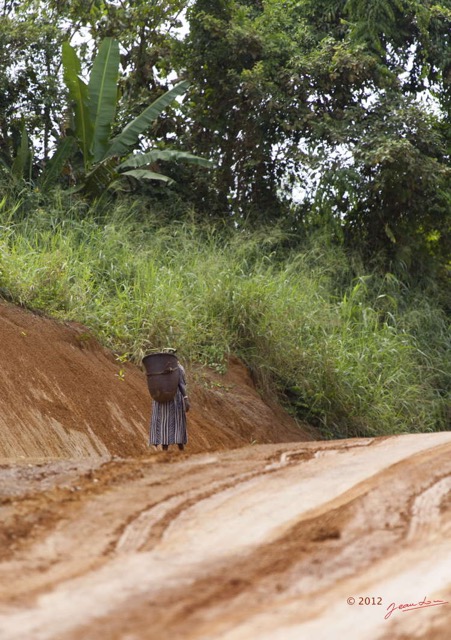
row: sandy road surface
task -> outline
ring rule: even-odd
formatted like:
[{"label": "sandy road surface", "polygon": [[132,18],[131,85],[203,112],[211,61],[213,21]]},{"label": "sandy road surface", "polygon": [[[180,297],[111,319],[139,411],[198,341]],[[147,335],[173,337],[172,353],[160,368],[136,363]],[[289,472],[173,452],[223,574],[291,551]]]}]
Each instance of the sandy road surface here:
[{"label": "sandy road surface", "polygon": [[451,616],[451,432],[372,439],[253,446],[226,452],[192,455],[173,452],[128,460],[48,462],[0,465],[1,498],[0,551],[0,640],[96,640],[100,638],[131,640],[160,638],[252,640],[347,638],[360,640],[406,638],[448,639]]}]

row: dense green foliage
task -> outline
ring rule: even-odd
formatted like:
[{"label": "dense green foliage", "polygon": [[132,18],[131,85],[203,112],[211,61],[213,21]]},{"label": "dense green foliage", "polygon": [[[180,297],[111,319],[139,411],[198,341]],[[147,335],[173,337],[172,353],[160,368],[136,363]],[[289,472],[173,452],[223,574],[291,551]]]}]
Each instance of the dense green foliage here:
[{"label": "dense green foliage", "polygon": [[[80,186],[94,160],[97,169],[86,193],[92,197],[112,182],[114,160],[105,161],[106,135],[114,139],[180,80],[189,80],[189,97],[179,106],[173,106],[136,135],[126,152],[164,152],[162,173],[178,180],[175,189],[206,217],[258,225],[284,220],[298,233],[313,225],[328,228],[344,246],[360,245],[366,260],[383,260],[387,269],[422,264],[420,272],[449,262],[451,202],[451,0],[380,0],[370,3],[357,0],[219,0],[166,0],[158,3],[124,0],[119,3],[101,0],[64,2],[29,0],[22,2],[6,1],[0,4],[0,160],[11,174],[48,186],[48,173],[66,186]],[[95,149],[85,148],[91,130],[80,136],[80,109],[97,85],[106,44],[119,41],[120,49],[110,47],[111,59],[101,68],[109,71],[111,89],[117,80],[117,93],[102,97],[104,122],[97,123],[104,139],[94,136]],[[140,189],[161,196],[159,160],[152,155],[146,167],[126,167],[131,179],[154,178]],[[174,141],[181,161],[198,154],[216,164],[214,173],[167,163]],[[74,125],[86,172],[78,171],[71,140]]]},{"label": "dense green foliage", "polygon": [[[449,98],[451,54],[451,3],[446,0],[439,5],[409,0],[366,2],[357,1],[277,1],[196,0],[189,9],[190,33],[180,49],[182,62],[193,81],[189,109],[196,121],[184,137],[196,152],[212,154],[217,163],[216,181],[198,192],[202,202],[216,202],[216,208],[262,222],[289,214],[294,225],[305,221],[305,204],[321,226],[326,222],[350,246],[358,241],[369,257],[384,254],[387,264],[404,261],[406,251],[421,251],[423,261],[431,252],[442,255],[449,252],[451,191]],[[293,196],[302,189],[309,193],[293,217]]]},{"label": "dense green foliage", "polygon": [[329,436],[449,428],[451,260],[451,0],[160,0],[89,0],[5,0],[0,3],[0,294],[20,304],[86,323],[108,346],[137,360],[147,348],[176,343],[185,358],[222,366],[228,353],[238,353],[252,369],[262,388],[284,400],[298,415],[315,423]]},{"label": "dense green foliage", "polygon": [[[117,205],[114,211],[82,211],[80,202],[56,192],[46,206],[35,208],[38,200],[2,202],[0,245],[0,290],[3,297],[61,318],[77,320],[92,328],[107,346],[138,361],[148,348],[176,345],[182,358],[222,367],[229,352],[240,355],[254,373],[263,391],[277,395],[299,416],[317,425],[326,438],[439,429],[447,426],[451,384],[451,334],[445,314],[432,296],[406,286],[388,272],[384,277],[368,273],[358,261],[321,238],[307,242],[302,250],[286,250],[287,236],[279,230],[217,232],[216,228],[193,222],[163,223],[161,211],[146,212],[146,222],[138,221],[144,212],[130,210],[128,201]],[[28,207],[35,210],[26,216]]]}]

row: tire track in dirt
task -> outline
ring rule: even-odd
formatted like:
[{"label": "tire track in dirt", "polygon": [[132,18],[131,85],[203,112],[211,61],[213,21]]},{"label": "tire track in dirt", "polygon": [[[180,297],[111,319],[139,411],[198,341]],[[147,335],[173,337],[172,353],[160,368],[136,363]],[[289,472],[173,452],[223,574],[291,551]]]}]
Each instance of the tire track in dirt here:
[{"label": "tire track in dirt", "polygon": [[[1,640],[27,637],[31,640],[119,638],[131,637],[231,638],[277,637],[269,635],[281,628],[287,638],[316,637],[303,635],[309,624],[319,624],[327,618],[327,604],[343,608],[342,594],[388,556],[397,558],[398,545],[407,541],[413,549],[419,540],[431,534],[427,527],[411,525],[433,516],[437,527],[445,527],[448,516],[446,505],[451,446],[451,434],[429,434],[345,443],[312,443],[297,447],[264,446],[218,455],[217,462],[189,467],[194,459],[170,465],[172,473],[184,473],[177,485],[185,489],[176,491],[177,480],[164,484],[169,475],[156,466],[144,470],[144,478],[131,484],[144,507],[137,510],[124,486],[115,488],[100,498],[113,500],[124,491],[122,507],[95,533],[97,546],[111,549],[98,566],[74,579],[62,572],[55,582],[46,586],[37,600],[14,606],[5,604],[0,610]],[[345,626],[352,621],[349,609],[335,613]],[[154,505],[148,505],[148,488],[161,493]],[[92,516],[93,509],[87,509],[84,518]]]},{"label": "tire track in dirt", "polygon": [[[196,504],[226,490],[234,488],[240,484],[277,470],[289,464],[310,459],[316,455],[314,452],[307,452],[285,451],[275,457],[278,459],[274,462],[272,456],[262,470],[251,471],[235,475],[229,480],[210,483],[209,490],[193,490],[174,495],[151,507],[141,512],[132,520],[127,523],[114,549],[115,553],[129,553],[142,550],[149,550],[160,541],[170,523],[184,511]],[[218,458],[212,458],[211,463],[215,462]]]},{"label": "tire track in dirt", "polygon": [[[0,600],[11,600],[26,593],[29,598],[41,588],[49,588],[59,582],[82,574],[105,563],[118,543],[118,537],[136,518],[136,509],[140,502],[145,503],[141,512],[151,511],[171,501],[183,501],[184,491],[176,492],[177,487],[186,486],[185,479],[202,484],[202,479],[197,477],[206,463],[205,455],[177,462],[177,482],[173,481],[169,456],[157,456],[141,463],[125,461],[106,464],[94,473],[90,471],[79,478],[73,478],[73,485],[68,487],[66,477],[62,487],[55,486],[36,495],[25,494],[8,506],[8,510],[17,509],[3,525],[9,528],[9,555],[4,548],[4,561],[0,566]],[[27,571],[28,577],[26,582],[20,579],[21,571]],[[157,496],[149,506],[148,493],[153,493]],[[85,529],[81,533],[79,522],[84,522]],[[164,463],[158,464],[160,458]]]},{"label": "tire track in dirt", "polygon": [[408,534],[408,538],[412,539],[419,535],[422,531],[426,531],[435,528],[441,516],[440,508],[445,498],[449,496],[451,492],[451,475],[447,475],[434,483],[424,491],[415,497],[412,512],[412,517]]},{"label": "tire track in dirt", "polygon": [[[186,588],[169,590],[155,599],[144,598],[114,619],[103,620],[97,631],[107,632],[112,639],[122,638],[122,633],[131,633],[132,637],[147,626],[153,631],[149,638],[157,638],[169,630],[172,638],[230,638],[269,638],[329,638],[335,622],[330,618],[330,626],[321,625],[327,631],[323,636],[314,621],[309,629],[308,619],[317,617],[332,602],[337,583],[349,584],[348,596],[352,591],[356,574],[363,574],[375,563],[393,555],[403,544],[416,517],[415,496],[418,489],[424,496],[430,489],[424,489],[433,461],[446,459],[448,469],[436,470],[438,486],[449,476],[439,479],[439,473],[451,473],[450,446],[440,453],[436,451],[416,455],[365,481],[358,498],[352,497],[353,491],[349,491],[348,502],[317,517],[299,522],[282,537],[234,563],[228,561],[207,576],[189,585],[196,597],[187,597]],[[291,633],[284,628],[283,620],[288,611],[295,619],[304,618],[304,623]],[[362,638],[360,626],[355,636],[355,621],[348,618],[341,637]],[[409,471],[411,465],[425,479],[416,486],[412,483]],[[282,620],[274,624],[274,607],[280,607]],[[264,621],[254,626],[248,624],[254,618],[263,617]],[[94,640],[95,634],[84,628],[87,640]],[[347,606],[343,595],[340,605],[342,610]],[[379,615],[376,626],[383,622],[383,615]],[[161,611],[171,612],[161,617]],[[161,626],[154,623],[163,619]],[[282,629],[279,636],[278,623]]]},{"label": "tire track in dirt", "polygon": [[[81,476],[74,475],[73,461],[67,464],[71,474],[65,472],[61,462],[37,465],[41,477],[51,479],[50,488],[38,486],[38,491],[33,495],[29,490],[28,475],[36,475],[29,464],[24,468],[28,491],[5,500],[6,507],[2,507],[3,525],[8,544],[3,545],[3,559],[0,586],[0,600],[14,599],[26,593],[29,598],[41,588],[48,588],[62,580],[77,576],[106,562],[118,545],[126,547],[128,551],[137,549],[146,541],[151,528],[160,531],[152,536],[152,540],[158,540],[173,515],[180,512],[180,508],[171,512],[171,507],[176,504],[193,503],[196,496],[210,496],[212,485],[206,493],[200,474],[204,466],[214,464],[218,457],[210,455],[187,456],[155,454],[149,458],[139,461],[118,460],[104,463],[100,468],[96,461],[93,469],[86,470],[86,463],[80,464]],[[225,472],[220,468],[216,474],[222,480],[214,483],[214,491],[225,484],[230,486],[256,472],[238,473],[229,469]],[[195,485],[196,478],[201,487],[187,498],[185,479]],[[18,483],[23,473],[16,468],[11,491],[18,494]],[[18,576],[26,566],[28,581],[24,584]],[[80,535],[79,520],[89,527],[85,535]],[[175,482],[171,465],[175,462],[177,469],[177,477]],[[244,459],[239,467],[240,472],[243,466],[254,467]],[[298,455],[309,457],[314,454],[301,451]],[[234,474],[235,480],[223,480],[225,476]],[[156,496],[149,506],[148,493]],[[145,505],[136,513],[140,502]],[[10,470],[6,467],[6,476],[10,475]],[[184,490],[176,492],[182,486]],[[138,524],[135,532],[135,520]]]},{"label": "tire track in dirt", "polygon": [[[270,456],[263,468],[236,475],[229,480],[212,483],[208,491],[190,491],[175,495],[139,513],[133,520],[128,522],[115,547],[115,553],[128,553],[143,550],[151,550],[163,536],[167,527],[182,513],[194,505],[211,497],[223,491],[235,488],[240,484],[276,471],[283,467],[307,461],[325,454],[333,455],[344,450],[342,446],[329,446],[324,448],[320,447],[315,450],[286,450]],[[357,447],[370,446],[375,440],[369,439],[364,442],[358,442],[346,445],[345,450],[349,450]],[[212,456],[199,464],[211,464],[217,461],[217,457]]]}]

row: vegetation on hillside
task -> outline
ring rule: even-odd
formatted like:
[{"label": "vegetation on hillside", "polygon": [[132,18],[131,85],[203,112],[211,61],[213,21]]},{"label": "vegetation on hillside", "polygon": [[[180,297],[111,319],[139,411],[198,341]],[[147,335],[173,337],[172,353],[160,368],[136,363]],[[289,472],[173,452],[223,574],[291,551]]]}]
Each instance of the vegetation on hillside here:
[{"label": "vegetation on hillside", "polygon": [[450,427],[451,109],[451,0],[432,3],[421,0],[224,0],[104,1],[4,0],[0,10],[0,295],[19,304],[84,323],[119,354],[138,360],[147,349],[174,343],[185,358],[223,368],[229,353],[239,354],[251,369],[263,392],[275,394],[297,415],[316,424],[327,437],[441,429]]},{"label": "vegetation on hillside", "polygon": [[403,283],[394,274],[367,272],[356,255],[350,256],[323,236],[303,242],[303,248],[286,248],[291,238],[279,228],[247,231],[243,229],[219,231],[217,227],[188,220],[162,222],[162,211],[139,211],[139,200],[130,212],[129,202],[117,203],[114,211],[97,208],[86,211],[79,201],[54,192],[52,201],[23,216],[24,203],[15,209],[5,202],[1,214],[0,259],[0,293],[9,300],[62,318],[76,320],[92,328],[106,345],[138,362],[148,349],[175,345],[183,358],[223,368],[228,354],[237,354],[247,363],[264,393],[276,394],[299,417],[316,424],[327,438],[440,429],[447,426],[451,381],[451,333],[446,315],[431,291],[429,295]]}]

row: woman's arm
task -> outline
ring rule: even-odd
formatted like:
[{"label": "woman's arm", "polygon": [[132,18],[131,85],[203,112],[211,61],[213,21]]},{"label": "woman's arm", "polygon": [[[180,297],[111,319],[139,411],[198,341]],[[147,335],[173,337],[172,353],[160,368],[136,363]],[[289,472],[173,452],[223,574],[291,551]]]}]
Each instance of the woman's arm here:
[{"label": "woman's arm", "polygon": [[185,375],[183,367],[179,364],[179,384],[178,386],[182,394],[184,402],[185,411],[188,412],[190,408],[190,404],[189,399],[187,393],[187,389]]}]

